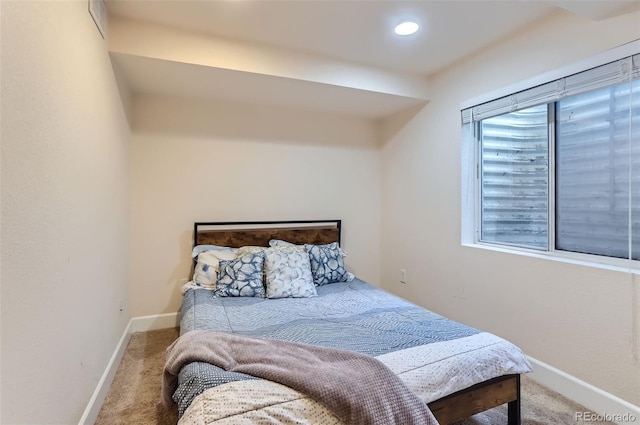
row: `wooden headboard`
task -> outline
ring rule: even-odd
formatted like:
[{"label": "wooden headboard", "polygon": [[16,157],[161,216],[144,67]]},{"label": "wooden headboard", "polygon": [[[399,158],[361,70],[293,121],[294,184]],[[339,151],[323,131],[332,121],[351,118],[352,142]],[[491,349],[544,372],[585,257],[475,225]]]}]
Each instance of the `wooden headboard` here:
[{"label": "wooden headboard", "polygon": [[269,246],[269,239],[281,239],[296,244],[326,244],[334,242],[341,242],[341,220],[299,220],[295,221],[216,222],[194,222],[194,246],[201,245],[212,245],[225,246],[237,248],[243,246]]}]

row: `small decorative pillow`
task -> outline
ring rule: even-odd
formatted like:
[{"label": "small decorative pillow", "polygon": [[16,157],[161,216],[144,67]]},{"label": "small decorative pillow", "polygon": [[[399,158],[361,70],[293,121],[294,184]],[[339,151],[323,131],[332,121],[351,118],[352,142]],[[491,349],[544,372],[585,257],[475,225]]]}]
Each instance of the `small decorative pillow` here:
[{"label": "small decorative pillow", "polygon": [[269,298],[298,298],[315,297],[317,294],[313,280],[311,271],[309,255],[302,249],[297,247],[292,246],[290,247],[274,247],[269,249],[266,253],[265,261],[266,279],[266,296]]},{"label": "small decorative pillow", "polygon": [[258,253],[245,255],[233,260],[224,261],[220,261],[220,269],[218,279],[216,285],[215,295],[221,297],[264,297],[265,292],[263,285],[263,267],[265,255],[262,251]]},{"label": "small decorative pillow", "polygon": [[306,244],[305,246],[310,258],[311,269],[315,285],[319,286],[332,283],[348,281],[349,276],[344,266],[344,261],[338,243],[336,242],[326,245],[312,245]]},{"label": "small decorative pillow", "polygon": [[207,289],[215,289],[216,282],[218,278],[219,262],[222,260],[233,260],[236,256],[236,250],[232,248],[221,248],[219,249],[202,251],[197,254],[197,261],[192,279],[196,286],[203,287]]}]

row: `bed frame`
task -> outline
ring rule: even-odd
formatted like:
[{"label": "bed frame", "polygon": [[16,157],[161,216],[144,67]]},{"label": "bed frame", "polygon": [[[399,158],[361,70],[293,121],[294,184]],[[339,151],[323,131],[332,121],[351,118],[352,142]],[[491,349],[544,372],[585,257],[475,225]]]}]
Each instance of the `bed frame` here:
[{"label": "bed frame", "polygon": [[[341,242],[341,220],[299,220],[295,221],[250,221],[228,222],[194,222],[194,246],[207,244],[232,247],[251,246],[269,246],[270,239],[279,239],[298,244],[324,244],[334,242]],[[464,419],[481,412],[507,403],[508,415],[508,425],[521,425],[520,390],[520,375],[514,374],[494,378],[449,395],[427,404],[441,425],[447,425]]]}]

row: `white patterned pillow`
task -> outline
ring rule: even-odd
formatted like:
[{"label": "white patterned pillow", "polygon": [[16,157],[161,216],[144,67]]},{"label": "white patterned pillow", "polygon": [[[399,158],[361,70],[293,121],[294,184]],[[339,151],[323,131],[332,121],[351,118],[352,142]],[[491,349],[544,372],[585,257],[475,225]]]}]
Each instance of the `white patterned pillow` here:
[{"label": "white patterned pillow", "polygon": [[265,265],[266,275],[266,296],[269,298],[304,298],[317,296],[317,294],[311,272],[309,255],[302,249],[297,247],[273,247],[266,251]]},{"label": "white patterned pillow", "polygon": [[196,286],[199,286],[208,289],[215,289],[216,282],[218,279],[219,261],[224,260],[233,260],[236,256],[236,249],[232,248],[220,248],[218,249],[207,250],[197,254],[197,261],[192,279]]},{"label": "white patterned pillow", "polygon": [[315,285],[319,286],[332,283],[350,281],[350,274],[345,269],[343,257],[340,251],[339,244],[335,242],[327,245],[314,245],[306,244],[305,247],[309,255],[312,274]]},{"label": "white patterned pillow", "polygon": [[245,255],[258,253],[263,252],[267,253],[265,252],[269,249],[268,247],[258,246],[243,246],[239,248],[238,248],[236,253],[237,257],[243,256]]},{"label": "white patterned pillow", "polygon": [[[271,239],[269,242],[270,247],[299,247],[304,248],[305,245],[297,245],[290,242],[278,239]],[[340,250],[340,254],[343,256],[341,257],[345,257],[349,254],[341,248],[339,248]]]},{"label": "white patterned pillow", "polygon": [[224,261],[220,261],[220,267],[219,276],[216,285],[215,295],[221,297],[264,297],[265,292],[263,285],[263,267],[265,255],[263,252],[252,254],[248,254],[232,260]]}]

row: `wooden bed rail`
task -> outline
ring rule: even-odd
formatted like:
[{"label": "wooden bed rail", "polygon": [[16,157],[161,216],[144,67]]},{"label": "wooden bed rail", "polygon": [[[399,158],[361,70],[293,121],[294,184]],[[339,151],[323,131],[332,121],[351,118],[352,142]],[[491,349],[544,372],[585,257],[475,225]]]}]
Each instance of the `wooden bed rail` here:
[{"label": "wooden bed rail", "polygon": [[520,374],[515,374],[498,377],[481,383],[449,395],[433,402],[428,405],[436,418],[441,425],[447,425],[467,418],[473,415],[498,406],[508,403],[508,425],[521,425],[520,400]]}]

